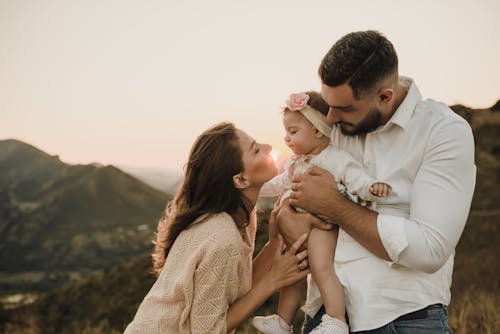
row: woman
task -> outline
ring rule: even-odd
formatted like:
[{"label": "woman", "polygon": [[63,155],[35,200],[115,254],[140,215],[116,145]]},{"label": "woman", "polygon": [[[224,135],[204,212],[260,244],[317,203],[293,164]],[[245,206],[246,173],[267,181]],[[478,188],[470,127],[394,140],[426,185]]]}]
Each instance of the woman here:
[{"label": "woman", "polygon": [[256,227],[256,221],[253,209],[262,185],[277,174],[277,169],[269,154],[271,146],[257,143],[249,136],[229,123],[221,123],[207,130],[198,137],[191,150],[185,173],[184,181],[173,200],[168,206],[164,218],[160,219],[153,258],[154,271],[159,275],[157,280],[141,304],[134,319],[125,330],[125,334],[146,333],[224,333],[231,332],[257,309],[268,297],[281,288],[294,283],[306,276],[309,271],[300,269],[306,260],[306,251],[296,253],[308,236],[304,235],[282,256],[281,243],[275,222],[275,211],[271,215],[269,226],[269,241],[251,263]]}]

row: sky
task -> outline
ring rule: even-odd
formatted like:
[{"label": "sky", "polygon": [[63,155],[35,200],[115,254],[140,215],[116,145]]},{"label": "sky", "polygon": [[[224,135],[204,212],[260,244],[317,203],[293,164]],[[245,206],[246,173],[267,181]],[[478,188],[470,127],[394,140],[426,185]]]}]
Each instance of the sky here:
[{"label": "sky", "polygon": [[400,73],[413,78],[424,96],[450,104],[460,103],[476,108],[490,107],[500,98],[500,0],[421,0],[417,1],[395,0],[336,1],[294,0],[161,1],[135,0],[0,0],[0,139],[13,138],[27,142],[68,163],[94,163],[160,168],[171,171],[181,171],[193,142],[203,130],[220,121],[231,121],[260,142],[269,143],[282,154],[291,154],[284,146],[280,111],[290,93],[320,88],[317,69],[322,57],[337,40],[349,32],[372,29],[381,31],[392,41],[398,54]]}]

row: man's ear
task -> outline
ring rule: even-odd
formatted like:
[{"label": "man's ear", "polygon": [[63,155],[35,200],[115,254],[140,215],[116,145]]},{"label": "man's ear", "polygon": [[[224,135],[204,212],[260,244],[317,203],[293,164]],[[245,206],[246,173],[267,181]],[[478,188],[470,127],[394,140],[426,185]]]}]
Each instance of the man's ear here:
[{"label": "man's ear", "polygon": [[382,105],[386,105],[390,103],[393,99],[394,95],[394,90],[390,88],[384,88],[379,91],[378,98],[378,102]]},{"label": "man's ear", "polygon": [[233,180],[234,184],[237,189],[244,189],[250,186],[248,179],[244,177],[245,176],[243,172],[233,176]]}]

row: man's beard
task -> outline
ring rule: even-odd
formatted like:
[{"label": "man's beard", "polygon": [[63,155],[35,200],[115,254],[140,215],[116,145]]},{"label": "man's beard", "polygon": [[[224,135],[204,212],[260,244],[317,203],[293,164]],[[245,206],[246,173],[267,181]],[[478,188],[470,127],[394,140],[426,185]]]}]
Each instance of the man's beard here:
[{"label": "man's beard", "polygon": [[382,115],[380,111],[376,108],[370,110],[366,117],[355,127],[352,123],[343,123],[350,126],[355,128],[353,128],[351,131],[343,127],[342,123],[340,123],[340,127],[341,131],[344,135],[353,136],[361,134],[365,134],[374,130],[380,125],[380,120],[382,119]]}]

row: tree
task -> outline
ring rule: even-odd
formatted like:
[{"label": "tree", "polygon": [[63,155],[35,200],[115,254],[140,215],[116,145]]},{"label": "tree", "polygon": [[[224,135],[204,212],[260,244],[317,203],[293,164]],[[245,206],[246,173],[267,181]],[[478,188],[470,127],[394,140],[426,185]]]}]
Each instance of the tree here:
[{"label": "tree", "polygon": [[490,109],[493,111],[500,111],[500,100],[498,100]]}]

